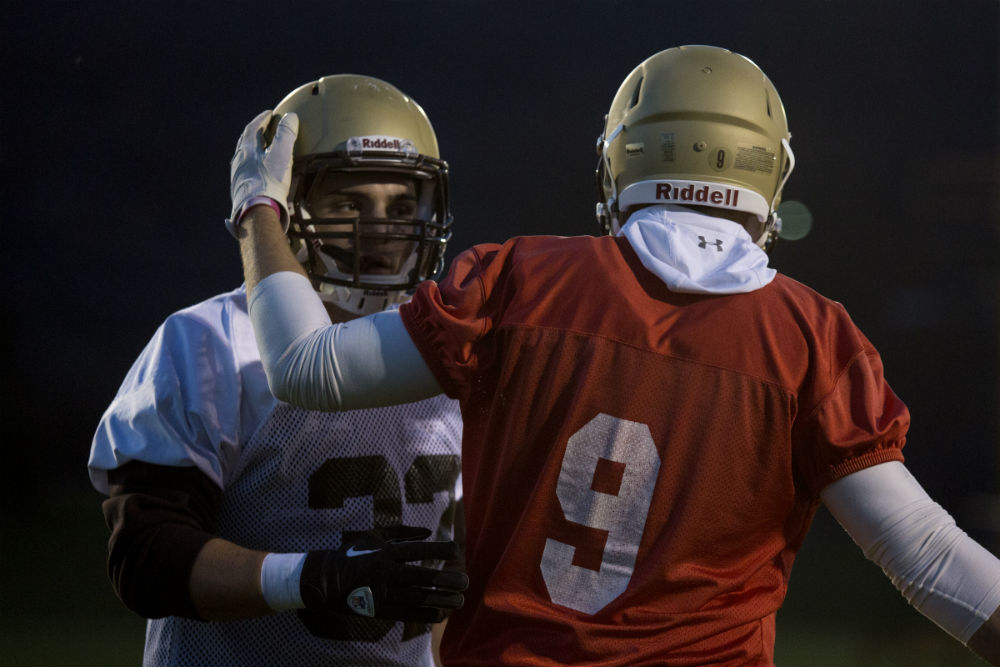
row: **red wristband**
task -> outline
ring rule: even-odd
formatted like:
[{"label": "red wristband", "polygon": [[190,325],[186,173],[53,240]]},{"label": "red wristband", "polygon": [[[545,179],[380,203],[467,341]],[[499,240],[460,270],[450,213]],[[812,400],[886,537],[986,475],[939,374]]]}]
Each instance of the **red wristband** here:
[{"label": "red wristband", "polygon": [[260,205],[268,205],[275,211],[280,221],[282,213],[280,208],[276,201],[269,197],[265,196],[255,196],[247,201],[244,205],[239,217],[239,221],[244,217],[251,208]]}]

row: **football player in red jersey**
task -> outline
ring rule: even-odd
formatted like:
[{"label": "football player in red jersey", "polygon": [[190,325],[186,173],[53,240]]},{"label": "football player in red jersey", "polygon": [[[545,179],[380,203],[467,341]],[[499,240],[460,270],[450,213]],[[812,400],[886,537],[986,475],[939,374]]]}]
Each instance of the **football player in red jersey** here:
[{"label": "football player in red jersey", "polygon": [[[245,289],[241,287],[170,315],[149,342],[102,418],[93,441],[89,465],[93,486],[109,496],[103,507],[112,533],[108,566],[117,593],[129,608],[148,619],[144,663],[155,665],[427,665],[433,662],[431,625],[460,603],[466,575],[440,563],[455,556],[454,530],[461,497],[460,464],[461,419],[458,402],[443,396],[402,406],[343,414],[312,412],[279,401],[270,393],[247,312]],[[297,144],[275,139],[288,152],[269,159],[295,163],[274,189],[248,192],[233,212],[233,221],[249,206],[273,207],[289,225],[289,237],[325,313],[339,323],[398,305],[418,282],[438,273],[451,231],[446,164],[440,160],[436,136],[422,108],[391,84],[365,75],[334,75],[297,87],[276,108],[299,119]]]},{"label": "football player in red jersey", "polygon": [[290,255],[274,212],[262,206],[246,217],[241,242],[254,324],[273,391],[290,402],[322,410],[344,410],[422,398],[438,390],[460,400],[464,419],[463,464],[467,518],[468,604],[450,618],[441,653],[446,663],[465,665],[773,665],[776,613],[785,595],[792,562],[822,502],[917,609],[988,660],[1000,663],[1000,561],[963,533],[907,472],[902,453],[910,415],[884,379],[880,356],[842,307],[769,267],[767,251],[778,233],[777,205],[794,163],[784,108],[775,86],[752,61],[724,49],[693,45],[658,52],[629,73],[614,98],[598,145],[601,237],[519,237],[500,245],[478,245],[458,257],[441,283],[425,282],[399,313],[384,313],[332,327]]}]

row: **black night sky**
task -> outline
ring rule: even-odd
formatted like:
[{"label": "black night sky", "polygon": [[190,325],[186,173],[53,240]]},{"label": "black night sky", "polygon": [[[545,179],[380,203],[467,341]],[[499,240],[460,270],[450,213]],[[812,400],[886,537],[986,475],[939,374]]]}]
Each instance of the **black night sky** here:
[{"label": "black night sky", "polygon": [[383,77],[416,99],[429,114],[451,172],[455,232],[449,256],[474,243],[533,233],[594,235],[594,143],[617,85],[646,56],[679,44],[713,44],[748,55],[771,77],[786,104],[797,162],[784,199],[804,201],[815,215],[811,235],[777,245],[775,267],[843,304],[883,355],[888,381],[914,413],[906,461],[928,491],[980,537],[997,540],[1000,522],[984,523],[984,495],[998,492],[1000,326],[997,309],[1000,280],[1000,123],[997,0],[819,0],[666,2],[589,1],[371,0],[364,2],[7,2],[0,18],[4,101],[0,126],[3,204],[1,370],[5,512],[17,512],[50,488],[89,489],[85,467],[92,431],[135,357],[166,315],[242,282],[237,247],[221,224],[229,209],[229,159],[244,124],[295,87],[323,75],[348,72]]}]

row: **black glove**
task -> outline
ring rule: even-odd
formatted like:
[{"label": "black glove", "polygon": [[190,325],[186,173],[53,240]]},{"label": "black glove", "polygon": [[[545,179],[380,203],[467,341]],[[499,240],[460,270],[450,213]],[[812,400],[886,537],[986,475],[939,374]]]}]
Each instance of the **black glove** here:
[{"label": "black glove", "polygon": [[300,591],[307,610],[353,614],[395,621],[440,622],[453,610],[462,606],[464,599],[462,593],[468,586],[468,578],[463,571],[443,570],[408,564],[408,561],[451,560],[457,557],[458,549],[454,542],[425,541],[431,534],[430,530],[418,527],[396,526],[371,531],[333,551],[312,551],[307,554],[300,577]]}]

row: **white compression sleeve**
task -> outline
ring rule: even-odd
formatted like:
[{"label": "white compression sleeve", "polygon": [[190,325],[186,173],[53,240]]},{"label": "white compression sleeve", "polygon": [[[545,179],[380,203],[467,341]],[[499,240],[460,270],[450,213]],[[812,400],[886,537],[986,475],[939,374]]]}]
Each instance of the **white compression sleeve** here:
[{"label": "white compression sleeve", "polygon": [[271,390],[277,398],[305,408],[332,411],[384,406],[421,400],[441,393],[441,389],[407,332],[398,311],[387,311],[332,326],[324,306],[307,278],[294,272],[279,272],[266,277],[254,289],[249,302],[250,316]]},{"label": "white compression sleeve", "polygon": [[957,527],[953,518],[928,496],[901,462],[888,462],[853,473],[828,486],[821,494],[824,504],[869,558],[883,569],[910,604],[954,637],[965,643],[1000,605],[1000,561]]}]

